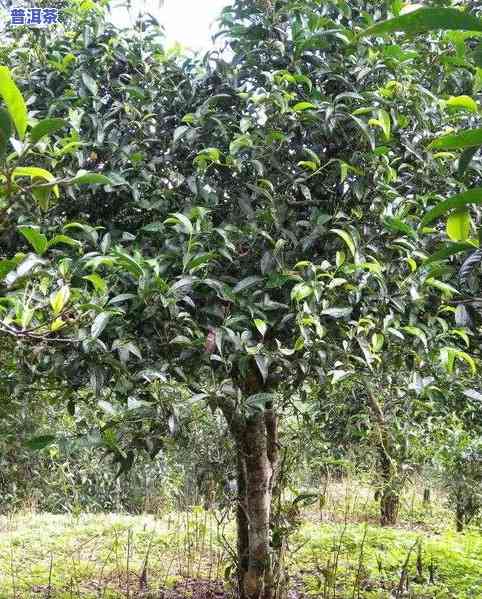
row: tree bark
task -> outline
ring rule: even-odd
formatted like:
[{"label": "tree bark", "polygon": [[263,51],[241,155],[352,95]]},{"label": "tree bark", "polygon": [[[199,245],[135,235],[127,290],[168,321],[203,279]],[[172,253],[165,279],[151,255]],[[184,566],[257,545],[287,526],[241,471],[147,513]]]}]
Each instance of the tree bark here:
[{"label": "tree bark", "polygon": [[237,574],[239,595],[239,599],[246,599],[246,595],[244,592],[244,580],[248,571],[249,559],[249,522],[247,514],[247,500],[246,467],[243,452],[243,447],[237,442],[237,476],[238,494],[236,510],[237,534]]},{"label": "tree bark", "polygon": [[271,404],[267,404],[266,409],[245,417],[238,412],[234,403],[225,397],[218,405],[226,418],[231,433],[236,443],[237,453],[238,502],[236,508],[239,599],[272,599],[274,595],[273,567],[271,561],[270,534],[270,519],[273,488],[275,484],[279,453],[277,417]]},{"label": "tree bark", "polygon": [[[279,447],[278,436],[278,419],[271,403],[266,406],[264,417],[266,431],[267,447],[267,454],[271,469],[271,476],[269,482],[269,492],[270,514],[274,490],[278,482]],[[276,594],[276,572],[279,576],[280,558],[279,554],[275,555],[273,549],[271,549],[271,555],[270,566],[265,573],[265,599],[272,599]],[[276,565],[274,562],[276,558]]]},{"label": "tree bark", "polygon": [[380,520],[381,526],[393,526],[397,523],[400,500],[398,493],[389,486],[386,486],[383,491],[380,506]]},{"label": "tree bark", "polygon": [[273,475],[273,470],[268,455],[268,444],[264,413],[260,412],[250,417],[246,420],[245,449],[247,492],[247,510],[249,522],[249,553],[248,570],[245,574],[243,588],[245,594],[248,599],[270,599],[270,589],[265,587],[265,577],[269,579],[271,571],[270,537],[271,482]]},{"label": "tree bark", "polygon": [[397,476],[396,467],[389,453],[390,441],[383,412],[380,405],[369,389],[368,392],[368,399],[370,407],[375,419],[375,423],[378,430],[378,446],[380,473],[382,482],[380,501],[380,526],[393,526],[397,523],[400,500],[397,484]]},{"label": "tree bark", "polygon": [[397,523],[400,500],[398,490],[396,487],[396,473],[393,472],[393,466],[390,457],[387,453],[385,445],[379,447],[382,485],[380,501],[380,522],[381,526],[393,526]]},{"label": "tree bark", "polygon": [[456,532],[463,532],[464,528],[465,512],[463,503],[463,499],[461,495],[458,495],[456,499]]}]

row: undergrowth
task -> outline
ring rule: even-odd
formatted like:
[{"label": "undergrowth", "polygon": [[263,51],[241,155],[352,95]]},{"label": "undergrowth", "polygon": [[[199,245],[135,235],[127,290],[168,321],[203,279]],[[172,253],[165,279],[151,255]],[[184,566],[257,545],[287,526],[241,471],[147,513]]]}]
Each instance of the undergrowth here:
[{"label": "undergrowth", "polygon": [[[224,514],[195,507],[182,512],[155,515],[94,514],[62,515],[19,513],[0,518],[0,599],[68,599],[72,598],[99,599],[182,597],[194,597],[193,588],[223,581],[235,545],[233,522]],[[482,599],[482,536],[475,526],[462,534],[454,532],[452,515],[445,509],[442,497],[438,497],[429,505],[424,504],[418,494],[409,490],[402,504],[399,527],[381,528],[376,524],[377,506],[368,490],[351,482],[332,484],[320,507],[316,505],[302,515],[301,525],[288,541],[286,590],[290,588],[290,597],[319,597],[325,599],[386,599],[403,597],[425,599]],[[224,597],[220,584],[213,596]],[[230,580],[224,582],[225,592],[230,590]]]}]

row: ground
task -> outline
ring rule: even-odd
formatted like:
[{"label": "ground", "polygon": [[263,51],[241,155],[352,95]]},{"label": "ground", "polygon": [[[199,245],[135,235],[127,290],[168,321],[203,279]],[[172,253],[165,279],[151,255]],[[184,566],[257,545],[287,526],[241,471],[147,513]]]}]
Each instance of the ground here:
[{"label": "ground", "polygon": [[[230,556],[234,541],[232,524],[218,512],[196,508],[155,515],[94,514],[64,515],[20,513],[0,518],[0,599],[66,598],[105,599],[123,598],[172,599],[219,599],[230,596],[229,572]],[[405,495],[399,527],[381,528],[376,525],[376,504],[353,486],[344,494],[342,483],[332,487],[321,513],[311,508],[304,513],[300,527],[290,538],[285,563],[288,579],[284,584],[287,598],[314,597],[337,599],[383,599],[407,597],[426,599],[482,599],[482,532],[474,526],[462,534],[453,531],[452,516],[438,500],[430,506],[423,506],[416,490]]]}]

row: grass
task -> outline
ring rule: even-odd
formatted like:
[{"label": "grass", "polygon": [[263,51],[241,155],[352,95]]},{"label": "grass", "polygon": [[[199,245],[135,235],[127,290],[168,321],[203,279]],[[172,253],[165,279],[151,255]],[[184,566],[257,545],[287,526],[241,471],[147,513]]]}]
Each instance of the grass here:
[{"label": "grass", "polygon": [[[332,597],[335,586],[337,597],[389,598],[400,582],[401,571],[411,551],[407,570],[411,594],[402,596],[436,599],[480,599],[482,595],[482,538],[479,532],[470,531],[462,535],[448,530],[441,534],[424,531],[410,531],[403,528],[381,528],[368,524],[323,524],[305,523],[297,534],[295,541],[303,545],[296,558],[297,570],[302,572],[305,585],[310,595]],[[418,544],[421,548],[421,572],[417,571]],[[431,569],[433,573],[433,582],[429,584]]]},{"label": "grass", "polygon": [[[192,580],[221,581],[229,559],[229,548],[234,546],[233,525],[218,514],[196,507],[188,511],[171,514],[132,516],[120,514],[82,514],[78,516],[23,513],[0,518],[0,599],[68,599],[80,597],[87,599],[160,598],[162,589],[186,587],[186,596],[192,596]],[[431,507],[424,506],[420,497],[409,489],[402,504],[399,527],[381,528],[376,525],[377,507],[367,487],[348,481],[330,484],[322,511],[306,511],[301,525],[289,541],[288,561],[289,585],[298,590],[298,596],[319,597],[325,599],[388,599],[398,597],[429,599],[482,599],[482,535],[475,527],[461,534],[452,531],[452,516],[444,507],[442,497],[436,497]]]},{"label": "grass", "polygon": [[[149,587],[151,594],[172,586],[179,581],[196,577],[215,579],[222,578],[226,556],[219,540],[214,538],[217,527],[214,516],[199,508],[188,514],[175,514],[159,519],[149,515],[142,516],[85,514],[79,516],[39,514],[22,514],[0,519],[0,599],[48,597],[62,599],[74,597],[111,599],[121,597],[137,597],[143,585]],[[147,573],[145,583],[141,582],[143,571]]]}]

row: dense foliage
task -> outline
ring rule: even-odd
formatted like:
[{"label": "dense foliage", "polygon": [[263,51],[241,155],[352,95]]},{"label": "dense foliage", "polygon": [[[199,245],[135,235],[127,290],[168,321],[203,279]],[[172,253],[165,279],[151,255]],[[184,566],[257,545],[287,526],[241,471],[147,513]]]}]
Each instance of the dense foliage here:
[{"label": "dense foliage", "polygon": [[[395,523],[401,489],[413,472],[428,465],[439,467],[452,482],[459,528],[474,517],[480,504],[480,420],[478,377],[480,322],[478,308],[480,161],[476,154],[481,141],[478,99],[482,78],[478,10],[428,8],[401,15],[402,3],[297,0],[237,1],[222,12],[220,34],[226,49],[192,59],[164,48],[158,24],[150,17],[141,18],[135,31],[119,31],[105,19],[106,2],[69,1],[64,23],[52,36],[22,27],[11,31],[1,47],[0,92],[4,105],[0,112],[1,278],[2,388],[12,411],[49,402],[56,409],[67,408],[69,426],[103,446],[124,473],[147,456],[158,459],[167,442],[185,443],[201,429],[209,437],[232,435],[215,462],[237,477],[238,573],[240,596],[272,598],[283,576],[275,557],[284,544],[285,521],[270,505],[290,479],[285,470],[286,448],[309,432],[315,448],[328,450],[328,460],[316,460],[317,467],[335,458],[340,442],[360,457],[368,449],[375,468],[383,525]],[[30,438],[31,447],[49,448],[59,439],[44,416],[42,435]],[[443,436],[440,425],[457,422]],[[303,460],[293,449],[292,464]],[[191,417],[204,423],[194,430]]]}]

